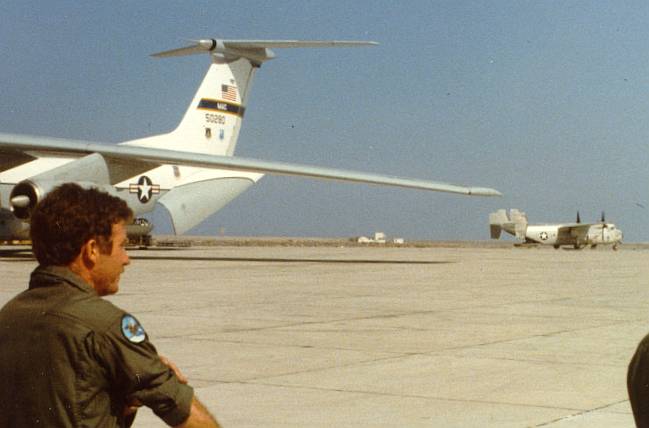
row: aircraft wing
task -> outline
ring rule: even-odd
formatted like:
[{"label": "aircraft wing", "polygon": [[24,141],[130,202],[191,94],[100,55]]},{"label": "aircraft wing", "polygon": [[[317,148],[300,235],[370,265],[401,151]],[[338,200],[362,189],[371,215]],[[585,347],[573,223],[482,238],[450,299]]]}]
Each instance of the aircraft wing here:
[{"label": "aircraft wing", "polygon": [[586,236],[592,224],[586,223],[570,223],[568,224],[562,224],[558,229],[558,233],[572,236],[580,238]]},{"label": "aircraft wing", "polygon": [[501,196],[500,192],[492,188],[472,187],[418,179],[398,177],[354,171],[246,158],[211,155],[124,145],[106,144],[84,141],[0,133],[0,167],[6,170],[8,166],[15,166],[41,156],[81,157],[93,153],[98,153],[114,163],[122,166],[122,176],[128,168],[141,171],[161,165],[167,164],[250,172],[265,173],[275,175],[298,176],[403,187],[476,196]]},{"label": "aircraft wing", "polygon": [[559,225],[559,228],[568,230],[583,227],[588,227],[592,224],[584,223],[563,223]]}]

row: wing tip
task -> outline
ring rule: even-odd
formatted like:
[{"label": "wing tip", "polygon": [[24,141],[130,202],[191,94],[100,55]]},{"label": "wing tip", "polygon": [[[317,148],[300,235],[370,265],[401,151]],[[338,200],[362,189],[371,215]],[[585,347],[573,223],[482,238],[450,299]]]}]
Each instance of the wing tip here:
[{"label": "wing tip", "polygon": [[503,195],[502,193],[497,190],[491,188],[471,187],[469,190],[468,194],[472,196],[479,196],[498,197],[502,197]]}]

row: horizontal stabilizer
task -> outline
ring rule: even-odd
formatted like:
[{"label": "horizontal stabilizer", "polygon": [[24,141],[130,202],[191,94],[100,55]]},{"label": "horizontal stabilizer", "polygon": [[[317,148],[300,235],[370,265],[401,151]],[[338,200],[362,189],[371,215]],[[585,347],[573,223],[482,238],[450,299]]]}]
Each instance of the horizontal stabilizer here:
[{"label": "horizontal stabilizer", "polygon": [[379,45],[372,41],[311,41],[289,40],[230,40],[202,39],[192,41],[193,43],[184,47],[164,51],[153,54],[151,56],[161,58],[192,55],[206,53],[213,53],[220,54],[231,57],[244,57],[257,62],[262,62],[273,58],[274,54],[268,49],[275,48],[315,48],[338,47],[358,47]]}]

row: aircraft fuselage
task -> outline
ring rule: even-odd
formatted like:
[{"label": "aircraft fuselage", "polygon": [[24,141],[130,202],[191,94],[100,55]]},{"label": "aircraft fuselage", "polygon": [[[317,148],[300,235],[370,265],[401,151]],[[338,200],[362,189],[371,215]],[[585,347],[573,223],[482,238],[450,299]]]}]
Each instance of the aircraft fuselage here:
[{"label": "aircraft fuselage", "polygon": [[622,238],[622,232],[612,223],[602,223],[591,225],[582,232],[577,230],[565,227],[559,224],[539,225],[528,225],[525,234],[525,241],[532,242],[548,245],[559,246],[573,246],[577,247],[586,246],[594,246],[602,244],[606,244],[613,245],[621,242]]}]

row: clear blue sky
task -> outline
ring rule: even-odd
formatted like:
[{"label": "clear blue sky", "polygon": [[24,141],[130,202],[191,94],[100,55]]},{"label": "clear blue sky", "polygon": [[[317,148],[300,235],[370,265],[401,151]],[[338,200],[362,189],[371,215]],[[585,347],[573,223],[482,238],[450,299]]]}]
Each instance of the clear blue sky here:
[{"label": "clear blue sky", "polygon": [[[362,49],[276,50],[278,58],[263,65],[254,83],[236,154],[243,156],[362,170],[500,189],[504,198],[471,198],[430,192],[269,176],[192,232],[206,234],[296,236],[351,236],[383,231],[392,236],[427,239],[488,239],[488,213],[499,208],[518,208],[527,212],[531,222],[572,221],[579,209],[583,221],[598,220],[601,210],[625,232],[625,241],[649,241],[649,6],[646,2],[580,1],[272,1],[193,1],[29,2],[6,0],[0,3],[0,131],[116,142],[172,130],[183,115],[209,63],[207,55],[157,61],[148,54],[180,46],[190,38],[346,39],[379,41],[380,46]],[[162,212],[155,213],[160,233],[169,228]]]}]

